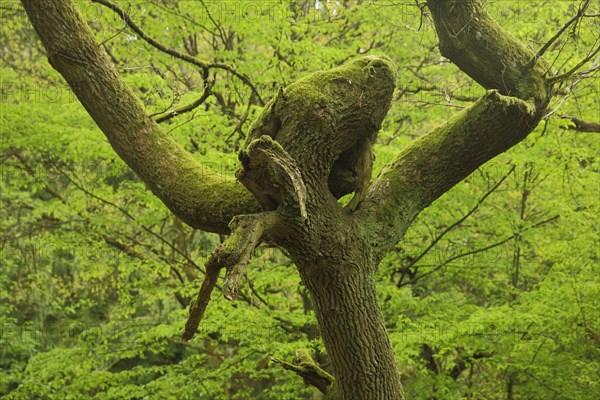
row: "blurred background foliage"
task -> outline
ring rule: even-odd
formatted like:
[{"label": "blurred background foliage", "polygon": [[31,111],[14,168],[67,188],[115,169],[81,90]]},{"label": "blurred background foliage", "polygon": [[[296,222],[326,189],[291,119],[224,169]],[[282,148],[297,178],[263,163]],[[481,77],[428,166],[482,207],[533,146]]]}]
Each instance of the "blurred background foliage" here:
[{"label": "blurred background foliage", "polygon": [[[271,363],[271,357],[291,361],[297,349],[306,348],[326,370],[329,366],[309,299],[291,262],[277,248],[257,249],[237,302],[230,303],[215,293],[199,332],[190,344],[178,341],[187,315],[187,305],[200,286],[204,261],[222,237],[191,229],[172,216],[113,152],[106,140],[58,74],[51,67],[18,1],[2,1],[0,34],[1,86],[0,396],[10,399],[143,399],[317,399],[321,396],[292,374]],[[404,238],[387,256],[378,270],[379,294],[408,399],[597,399],[600,391],[599,175],[599,133],[578,130],[573,121],[600,122],[598,57],[583,67],[591,71],[564,83],[564,92],[551,103],[548,116],[525,141],[483,166],[422,213]],[[410,142],[473,102],[484,91],[438,53],[436,35],[423,3],[382,1],[221,1],[133,0],[115,2],[143,32],[165,46],[207,62],[225,64],[247,77],[246,82],[225,69],[211,68],[205,77],[201,69],[155,49],[127,26],[120,15],[95,2],[77,1],[81,11],[127,83],[134,89],[150,114],[160,115],[198,100],[206,88],[211,93],[199,107],[162,122],[165,129],[207,166],[229,176],[237,169],[237,154],[250,124],[276,90],[313,71],[330,68],[361,54],[387,54],[398,66],[397,93],[376,147],[376,172]],[[489,13],[535,52],[577,12],[580,1],[485,1]],[[566,72],[598,47],[600,6],[596,2],[582,19],[568,29],[545,54],[556,73]]]}]

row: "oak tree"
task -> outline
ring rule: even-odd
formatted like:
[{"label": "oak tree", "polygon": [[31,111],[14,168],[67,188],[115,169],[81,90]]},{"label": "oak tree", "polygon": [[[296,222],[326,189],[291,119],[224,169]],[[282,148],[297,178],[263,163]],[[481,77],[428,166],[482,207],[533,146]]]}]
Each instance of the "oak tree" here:
[{"label": "oak tree", "polygon": [[[367,56],[354,59],[334,69],[313,73],[291,84],[274,95],[250,129],[246,145],[239,154],[240,166],[235,178],[225,178],[198,162],[158,124],[185,109],[152,119],[115,68],[104,47],[100,45],[76,5],[70,0],[41,1],[21,0],[46,50],[49,63],[62,75],[115,150],[144,183],[179,218],[192,227],[229,236],[213,253],[206,265],[206,277],[197,299],[192,304],[183,340],[192,339],[221,270],[225,269],[224,294],[235,299],[243,269],[258,245],[264,242],[283,248],[292,259],[312,299],[323,340],[332,364],[333,377],[317,366],[306,353],[299,352],[297,364],[282,363],[332,398],[340,399],[397,399],[403,397],[398,368],[377,300],[374,275],[381,260],[402,237],[419,213],[484,163],[523,140],[544,117],[557,85],[581,68],[594,54],[566,74],[557,74],[543,56],[551,42],[535,53],[495,22],[478,0],[461,1],[429,0],[425,3],[438,35],[440,52],[488,92],[474,103],[402,150],[376,177],[371,177],[372,148],[395,91],[397,66],[387,57]],[[224,68],[244,80],[248,79],[226,64],[208,63],[164,47],[143,33],[124,12],[123,20],[143,38],[159,50],[189,61],[201,70]],[[353,192],[353,199],[345,207],[337,200]],[[106,0],[95,1],[122,13],[118,6]]]}]

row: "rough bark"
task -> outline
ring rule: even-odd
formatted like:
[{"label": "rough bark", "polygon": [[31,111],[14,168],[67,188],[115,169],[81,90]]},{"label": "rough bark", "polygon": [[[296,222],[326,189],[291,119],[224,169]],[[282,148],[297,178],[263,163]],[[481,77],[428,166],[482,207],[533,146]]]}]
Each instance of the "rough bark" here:
[{"label": "rough bark", "polygon": [[360,226],[356,224],[351,208],[341,207],[331,189],[341,182],[354,192],[359,204],[365,183],[370,177],[370,158],[365,165],[363,152],[370,156],[370,143],[374,140],[391,102],[395,77],[393,64],[385,58],[365,57],[329,71],[318,72],[300,80],[279,93],[252,127],[247,149],[240,154],[242,168],[238,174],[243,183],[253,192],[264,208],[280,215],[279,221],[268,230],[263,238],[286,249],[297,266],[303,282],[311,294],[325,345],[332,361],[335,383],[327,395],[336,399],[399,399],[402,393],[398,370],[394,360],[394,355],[377,302],[374,277],[376,263]]},{"label": "rough bark", "polygon": [[533,99],[538,105],[547,101],[548,88],[545,76],[550,70],[549,64],[542,59],[537,59],[534,53],[523,45],[498,24],[484,9],[479,0],[428,0],[427,4],[432,16],[439,39],[440,53],[454,62],[459,68],[485,88],[498,90],[502,95],[517,97],[524,100]]},{"label": "rough bark", "polygon": [[79,11],[70,0],[39,1],[35,0],[23,0],[22,3],[32,24],[45,47],[50,64],[63,76],[79,100],[106,136],[116,152],[140,178],[156,196],[160,198],[178,217],[191,226],[211,232],[229,233],[228,223],[235,215],[252,213],[258,211],[258,206],[248,191],[234,179],[218,174],[197,161],[147,115],[142,105],[119,76],[102,46],[98,44],[92,32]]},{"label": "rough bark", "polygon": [[374,277],[371,272],[374,264],[358,251],[353,254],[346,254],[343,260],[323,259],[309,265],[302,265],[300,269],[303,282],[309,290],[314,301],[317,318],[328,353],[331,359],[336,382],[333,390],[337,399],[357,399],[396,400],[402,397],[402,388],[400,382],[398,368],[394,359],[394,354],[377,301]]}]

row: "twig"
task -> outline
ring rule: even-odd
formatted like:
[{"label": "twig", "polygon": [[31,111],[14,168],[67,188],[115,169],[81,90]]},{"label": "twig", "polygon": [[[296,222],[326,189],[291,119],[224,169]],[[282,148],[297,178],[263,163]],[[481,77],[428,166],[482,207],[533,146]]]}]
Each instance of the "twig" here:
[{"label": "twig", "polygon": [[456,260],[464,257],[480,253],[491,249],[499,246],[508,242],[509,241],[514,239],[522,233],[530,229],[535,228],[558,219],[560,216],[556,214],[555,216],[539,222],[508,237],[485,247],[456,255],[456,256],[451,257],[447,260],[433,268],[433,269],[414,278],[409,281],[402,283],[400,280],[396,286],[399,288],[409,285],[414,284],[414,283],[428,275],[430,275]]},{"label": "twig", "polygon": [[590,0],[586,0],[584,4],[580,8],[575,16],[574,16],[561,27],[557,33],[548,40],[529,62],[526,66],[526,68],[532,67],[535,63],[549,48],[566,30],[572,24],[579,19],[586,15],[584,13],[587,8],[589,4]]},{"label": "twig", "polygon": [[476,211],[479,207],[487,198],[490,195],[499,187],[514,170],[516,166],[514,164],[505,175],[488,190],[468,212],[441,232],[419,255],[410,262],[410,264],[402,268],[402,274],[396,286],[399,287],[403,286],[402,281],[407,272],[417,263],[449,232],[461,224]]},{"label": "twig", "polygon": [[212,68],[225,70],[235,76],[248,86],[256,96],[256,97],[259,102],[263,107],[265,104],[257,89],[247,76],[239,72],[232,67],[222,63],[205,63],[197,58],[167,47],[163,45],[145,33],[134,23],[126,12],[113,3],[108,0],[91,0],[105,6],[117,13],[122,17],[125,23],[145,41],[157,49],[165,53],[199,67],[203,69],[212,69]]},{"label": "twig", "polygon": [[570,77],[579,69],[593,58],[597,54],[600,52],[600,44],[597,48],[574,67],[567,72],[559,75],[554,76],[548,79],[549,83],[553,84],[564,81]]}]

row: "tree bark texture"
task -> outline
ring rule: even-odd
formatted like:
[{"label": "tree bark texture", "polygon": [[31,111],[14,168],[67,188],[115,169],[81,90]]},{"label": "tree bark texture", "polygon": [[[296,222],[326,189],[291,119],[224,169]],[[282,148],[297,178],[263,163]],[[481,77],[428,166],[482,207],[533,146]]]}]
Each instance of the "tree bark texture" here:
[{"label": "tree bark texture", "polygon": [[[211,257],[211,279],[204,287],[210,294],[220,268],[227,268],[228,295],[234,297],[241,270],[259,241],[275,243],[288,251],[312,297],[325,345],[331,358],[335,383],[327,396],[337,399],[402,399],[402,390],[393,352],[377,302],[374,274],[381,257],[401,238],[413,219],[428,205],[484,163],[522,140],[537,126],[552,92],[544,76],[550,68],[493,21],[478,1],[427,0],[440,41],[440,51],[489,92],[469,108],[408,146],[384,169],[371,185],[372,146],[391,102],[395,80],[395,65],[384,57],[364,57],[329,71],[318,72],[294,83],[277,93],[251,128],[246,148],[240,154],[241,166],[236,180],[219,176],[195,160],[145,114],[144,109],[120,77],[71,0],[38,1],[21,0],[46,49],[51,65],[60,72],[108,139],[115,150],[159,198],[186,223],[202,230],[233,234]],[[191,338],[208,300],[200,295],[196,302],[198,312],[186,339]],[[347,207],[340,206],[338,198],[354,191],[354,197]],[[236,216],[235,223],[227,225]]]}]

